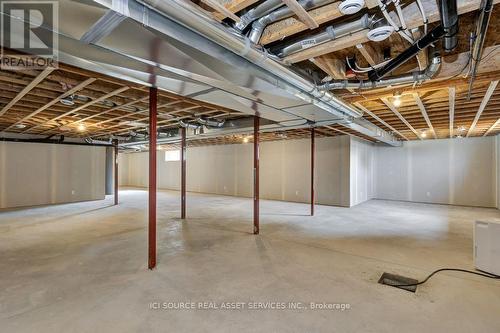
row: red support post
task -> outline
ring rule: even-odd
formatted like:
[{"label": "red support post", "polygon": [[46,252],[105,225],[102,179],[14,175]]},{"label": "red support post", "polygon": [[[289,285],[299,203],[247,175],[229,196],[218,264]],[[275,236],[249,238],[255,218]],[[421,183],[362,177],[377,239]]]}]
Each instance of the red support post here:
[{"label": "red support post", "polygon": [[310,204],[311,216],[314,216],[315,196],[315,184],[314,180],[315,164],[315,127],[311,128],[311,181],[310,179],[311,185],[311,202]]},{"label": "red support post", "polygon": [[181,149],[180,154],[181,154],[180,158],[181,162],[181,219],[185,219],[186,217],[186,128],[182,127],[184,128],[179,129],[181,130]]},{"label": "red support post", "polygon": [[259,135],[260,119],[258,116],[254,116],[254,137],[253,135],[254,143],[254,213],[253,211],[254,217],[254,234],[259,234]]},{"label": "red support post", "polygon": [[117,139],[113,139],[114,155],[114,205],[118,205],[118,157],[118,141]]},{"label": "red support post", "polygon": [[156,174],[157,152],[157,87],[151,87],[149,93],[149,192],[149,208],[148,215],[149,219],[148,224],[148,268],[153,269],[156,265]]}]

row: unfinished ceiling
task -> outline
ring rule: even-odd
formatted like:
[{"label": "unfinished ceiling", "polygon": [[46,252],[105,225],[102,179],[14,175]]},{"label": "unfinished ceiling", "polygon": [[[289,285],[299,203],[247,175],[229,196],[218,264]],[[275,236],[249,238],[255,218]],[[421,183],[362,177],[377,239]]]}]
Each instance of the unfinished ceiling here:
[{"label": "unfinished ceiling", "polygon": [[[319,135],[354,135],[373,142],[383,142],[396,145],[397,141],[497,134],[500,129],[498,108],[500,100],[497,84],[500,76],[498,40],[499,23],[494,16],[500,12],[499,5],[494,6],[484,42],[483,51],[469,96],[471,53],[470,33],[475,31],[481,1],[457,1],[459,20],[458,45],[450,52],[441,51],[440,64],[433,76],[402,84],[361,89],[351,84],[342,89],[343,82],[368,82],[368,73],[383,66],[440,23],[440,12],[436,0],[406,1],[395,7],[396,2],[387,2],[387,15],[399,26],[403,16],[406,29],[391,33],[378,1],[338,1],[324,0],[306,1],[204,0],[192,2],[192,6],[172,0],[170,8],[149,9],[155,1],[127,1],[128,10],[117,13],[109,0],[84,2],[70,1],[60,2],[60,68],[40,71],[0,71],[0,132],[48,136],[61,135],[107,140],[112,136],[127,140],[138,133],[143,139],[147,128],[148,87],[153,84],[159,87],[159,131],[178,128],[181,123],[196,123],[199,118],[222,122],[257,115],[278,125],[263,136],[263,141],[309,137],[309,126],[317,126]],[[392,70],[391,77],[426,71],[433,57],[427,48]],[[209,35],[209,30],[226,31],[242,40],[243,49],[224,51]],[[193,145],[241,142],[246,135],[221,133],[199,138],[190,137]],[[185,23],[173,11],[196,12],[195,7],[222,25],[213,29],[202,20]],[[102,30],[102,24],[110,13],[122,17],[116,26]],[[256,58],[241,60],[255,49]],[[432,45],[441,50],[440,42]],[[373,30],[381,34],[374,37]]]}]

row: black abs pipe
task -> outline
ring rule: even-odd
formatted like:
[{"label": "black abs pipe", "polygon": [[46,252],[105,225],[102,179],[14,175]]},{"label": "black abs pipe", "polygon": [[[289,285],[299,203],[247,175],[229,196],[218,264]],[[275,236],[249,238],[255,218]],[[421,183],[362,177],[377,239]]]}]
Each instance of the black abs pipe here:
[{"label": "black abs pipe", "polygon": [[426,48],[433,43],[437,41],[444,36],[445,32],[443,27],[440,25],[429,32],[415,43],[411,46],[401,53],[386,65],[377,70],[371,70],[368,74],[370,81],[376,81],[382,79],[383,77],[397,68],[413,57],[421,50]]},{"label": "black abs pipe", "polygon": [[377,81],[406,62],[417,54],[420,50],[424,49],[438,40],[444,37],[443,44],[443,48],[448,52],[454,49],[458,42],[457,36],[458,30],[457,0],[439,0],[439,4],[441,24],[432,30],[419,40],[400,54],[386,65],[377,70],[373,70],[368,73],[369,79],[372,81]]},{"label": "black abs pipe", "polygon": [[455,49],[458,43],[458,39],[457,35],[459,30],[458,20],[457,5],[457,1],[451,1],[439,0],[439,5],[441,20],[441,24],[445,32],[443,42],[443,48],[447,53]]}]

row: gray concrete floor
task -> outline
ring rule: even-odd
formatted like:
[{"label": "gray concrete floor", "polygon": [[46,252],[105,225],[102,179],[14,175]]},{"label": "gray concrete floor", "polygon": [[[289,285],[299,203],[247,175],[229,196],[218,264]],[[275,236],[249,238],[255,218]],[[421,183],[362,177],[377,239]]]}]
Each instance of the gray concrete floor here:
[{"label": "gray concrete floor", "polygon": [[[385,271],[421,279],[434,269],[445,266],[472,269],[472,223],[475,219],[500,217],[497,210],[372,200],[352,208],[318,206],[315,218],[307,216],[309,205],[274,201],[261,201],[261,236],[252,236],[251,199],[195,194],[188,195],[188,221],[178,220],[178,192],[159,192],[158,237],[158,268],[152,272],[146,269],[147,240],[146,225],[147,192],[135,189],[122,190],[120,206],[112,206],[112,197],[99,201],[14,210],[0,213],[0,332],[185,332],[211,331],[366,332],[500,332],[500,282],[457,273],[440,274],[418,289],[416,294],[377,284],[378,277]],[[246,310],[186,310],[150,309],[153,302],[212,302],[246,302]],[[248,309],[252,302],[302,302],[303,309],[268,310]],[[309,310],[310,302],[349,303],[349,310]]]}]

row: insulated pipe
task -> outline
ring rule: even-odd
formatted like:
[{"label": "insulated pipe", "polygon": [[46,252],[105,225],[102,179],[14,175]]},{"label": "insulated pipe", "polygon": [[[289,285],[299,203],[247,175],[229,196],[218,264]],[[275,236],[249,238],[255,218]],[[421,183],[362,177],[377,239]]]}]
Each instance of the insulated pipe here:
[{"label": "insulated pipe", "polygon": [[[257,20],[252,23],[252,27],[248,35],[248,39],[256,45],[259,41],[265,28],[270,24],[294,15],[294,13],[288,6],[284,6],[268,14],[261,17]],[[318,7],[326,5],[336,0],[301,0],[297,2],[306,10],[309,10]]]},{"label": "insulated pipe", "polygon": [[439,0],[439,4],[441,20],[441,25],[443,26],[444,32],[443,47],[446,52],[449,52],[456,48],[458,42],[458,38],[457,36],[459,28],[458,21],[457,4],[456,0],[448,1],[450,0],[442,1],[444,0]]},{"label": "insulated pipe", "polygon": [[371,24],[375,21],[366,14],[360,18],[350,22],[329,26],[322,32],[315,35],[305,37],[276,51],[278,57],[282,58],[299,51],[329,41],[334,40],[347,35],[361,30],[369,28]]},{"label": "insulated pipe", "polygon": [[421,83],[433,77],[439,69],[441,62],[441,56],[434,56],[432,59],[428,67],[424,70],[396,76],[389,77],[385,79],[383,78],[377,81],[347,80],[339,80],[331,81],[320,86],[318,88],[322,90],[351,89],[371,89],[404,84],[417,83]]},{"label": "insulated pipe", "polygon": [[420,51],[426,48],[433,43],[440,39],[444,34],[444,28],[440,25],[435,28],[412,45],[380,69],[375,69],[369,72],[368,75],[370,81],[378,81],[386,75],[400,66],[416,55]]},{"label": "insulated pipe", "polygon": [[268,0],[263,2],[259,5],[251,9],[240,17],[240,22],[234,24],[234,26],[237,30],[242,31],[250,24],[254,21],[276,9],[284,5],[284,3],[280,0]]},{"label": "insulated pipe", "polygon": [[271,75],[276,79],[275,83],[278,88],[282,88],[308,103],[313,104],[322,109],[340,118],[351,117],[357,118],[362,116],[362,112],[346,103],[332,94],[318,90],[313,82],[299,75],[271,57],[265,51],[259,50],[252,46],[249,39],[235,33],[230,33],[224,26],[205,15],[196,6],[189,2],[178,0],[171,0],[167,2],[156,0],[142,0],[163,15],[199,34],[207,38],[213,42],[256,65]]}]

